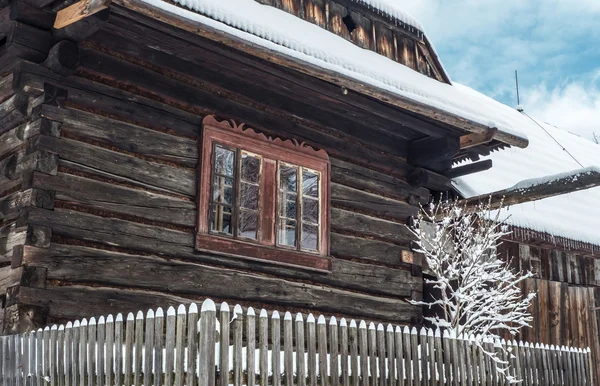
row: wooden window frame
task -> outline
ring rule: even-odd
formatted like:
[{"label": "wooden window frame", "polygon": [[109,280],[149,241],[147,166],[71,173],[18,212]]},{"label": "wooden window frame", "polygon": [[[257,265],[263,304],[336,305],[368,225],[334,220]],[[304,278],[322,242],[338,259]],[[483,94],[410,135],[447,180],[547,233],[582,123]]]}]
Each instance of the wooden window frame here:
[{"label": "wooden window frame", "polygon": [[[331,259],[329,255],[329,232],[330,162],[327,153],[322,150],[315,150],[306,144],[295,141],[269,137],[231,121],[217,121],[214,116],[206,116],[202,124],[202,134],[199,143],[200,162],[199,167],[198,201],[199,211],[196,240],[196,250],[201,251],[295,267],[322,272],[331,272]],[[257,241],[240,238],[210,232],[210,197],[211,193],[213,153],[215,144],[238,149],[259,155],[261,159],[261,167],[259,183],[259,220]],[[311,252],[278,245],[277,234],[278,217],[279,163],[286,163],[315,171],[320,174],[319,191],[320,222],[319,227],[319,245],[317,251]]]}]

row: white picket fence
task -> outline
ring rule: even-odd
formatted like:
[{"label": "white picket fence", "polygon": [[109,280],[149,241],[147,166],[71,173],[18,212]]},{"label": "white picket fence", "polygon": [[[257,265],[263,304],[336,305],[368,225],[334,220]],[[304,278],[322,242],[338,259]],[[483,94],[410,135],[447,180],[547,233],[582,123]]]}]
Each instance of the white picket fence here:
[{"label": "white picket fence", "polygon": [[[456,338],[429,330],[351,321],[330,318],[285,314],[261,310],[257,317],[252,307],[245,311],[238,305],[231,311],[227,304],[222,304],[218,314],[213,301],[206,300],[199,314],[197,305],[170,307],[165,316],[162,309],[129,315],[124,321],[121,315],[86,319],[21,335],[0,337],[0,386],[100,386],[160,386],[266,385],[333,386],[442,386],[503,386],[506,382],[496,376],[495,365],[471,339]],[[485,341],[484,348],[489,351],[498,350],[503,344],[512,353],[504,358],[512,365],[511,374],[521,378],[526,386],[551,385],[580,386],[591,385],[589,350],[499,341]]]}]

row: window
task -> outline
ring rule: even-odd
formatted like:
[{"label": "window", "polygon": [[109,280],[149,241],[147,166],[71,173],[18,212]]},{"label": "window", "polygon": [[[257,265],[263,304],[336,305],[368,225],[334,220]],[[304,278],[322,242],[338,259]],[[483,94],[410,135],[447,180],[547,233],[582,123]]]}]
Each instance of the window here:
[{"label": "window", "polygon": [[295,142],[269,138],[250,129],[227,122],[218,122],[210,115],[203,122],[199,192],[199,216],[196,249],[306,268],[327,272],[331,266],[328,256],[328,201],[329,161],[326,153]]}]

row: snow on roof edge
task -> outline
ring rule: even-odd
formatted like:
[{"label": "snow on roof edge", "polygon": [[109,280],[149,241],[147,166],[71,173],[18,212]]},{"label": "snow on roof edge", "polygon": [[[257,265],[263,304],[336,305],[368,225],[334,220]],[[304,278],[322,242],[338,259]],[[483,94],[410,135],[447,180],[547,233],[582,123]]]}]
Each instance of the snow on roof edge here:
[{"label": "snow on roof edge", "polygon": [[[230,38],[239,39],[277,53],[295,61],[299,60],[326,71],[331,71],[373,88],[375,92],[388,92],[410,103],[437,110],[467,123],[489,127],[498,127],[502,142],[521,147],[525,146],[527,139],[520,128],[522,122],[515,124],[519,119],[514,110],[465,86],[457,84],[449,85],[427,77],[409,68],[371,51],[365,50],[330,32],[276,8],[264,6],[252,0],[234,0],[223,2],[212,0],[177,0],[181,7],[161,0],[135,0],[165,12],[206,26]],[[338,46],[349,51],[348,45],[352,45],[352,52],[344,52],[361,56],[359,61],[351,55],[336,55],[327,50],[318,48],[318,44],[306,44],[305,37],[298,39],[290,32],[286,34],[277,29],[278,23],[287,26],[291,24],[298,28],[298,23],[303,23],[302,30],[313,37],[317,29],[321,33],[315,41],[337,39],[329,48],[339,51]],[[118,1],[126,6],[131,2]],[[264,20],[269,20],[272,24],[265,24]],[[374,65],[365,66],[366,61]],[[185,10],[182,6],[195,10]]]}]

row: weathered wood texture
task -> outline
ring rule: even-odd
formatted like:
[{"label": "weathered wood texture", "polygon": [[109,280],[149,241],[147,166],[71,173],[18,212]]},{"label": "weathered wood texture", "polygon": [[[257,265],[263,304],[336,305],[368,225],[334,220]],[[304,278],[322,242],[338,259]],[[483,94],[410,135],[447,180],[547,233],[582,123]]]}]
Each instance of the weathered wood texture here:
[{"label": "weathered wood texture", "polygon": [[[530,309],[534,319],[530,328],[523,329],[522,339],[548,344],[581,347],[590,347],[593,363],[600,361],[600,347],[598,309],[598,287],[600,283],[600,260],[597,256],[581,255],[576,251],[561,250],[557,247],[551,248],[517,243],[505,240],[499,248],[500,256],[511,264],[514,270],[531,271],[536,275],[536,279],[529,279],[522,287],[523,292],[536,291],[537,295]],[[595,380],[600,380],[599,370],[597,366],[593,368]]]},{"label": "weathered wood texture", "polygon": [[[579,386],[592,385],[590,356],[587,350],[500,340],[488,343],[471,337],[441,335],[440,331],[377,324],[351,320],[331,318],[297,313],[294,323],[290,312],[260,310],[257,335],[255,310],[237,305],[232,310],[227,303],[221,303],[219,311],[212,299],[206,299],[199,312],[196,303],[168,307],[166,317],[162,308],[127,314],[125,323],[122,314],[104,316],[48,327],[19,335],[0,337],[0,356],[3,360],[0,382],[7,385],[38,384],[46,382],[52,385],[87,384],[78,380],[88,378],[88,384],[111,385],[113,377],[118,385],[123,377],[126,384],[162,384],[162,378],[169,385],[194,385],[211,386],[232,384],[315,385],[318,378],[323,385],[395,385],[438,385],[479,385],[477,374],[486,374],[490,385],[503,385],[505,380],[496,371],[489,371],[494,365],[490,356],[476,354],[482,344],[488,349],[501,346],[512,353],[516,363],[511,363],[510,374],[528,385]],[[360,349],[361,356],[359,369],[357,353]],[[123,323],[126,332],[123,340]]]},{"label": "weathered wood texture", "polygon": [[[417,131],[421,126],[439,131],[435,126],[366,99],[342,98],[331,87],[279,70],[261,67],[234,52],[211,46],[203,51],[180,40],[137,25],[118,15],[82,46],[76,73],[59,75],[42,66],[22,63],[15,71],[12,82],[15,89],[35,99],[55,85],[63,99],[48,101],[35,110],[46,126],[25,140],[39,152],[56,154],[57,168],[51,172],[34,171],[27,176],[29,187],[53,192],[52,207],[30,207],[25,216],[28,226],[51,230],[51,242],[19,248],[18,257],[24,266],[45,272],[43,286],[20,285],[19,298],[23,305],[38,308],[49,321],[60,321],[119,310],[126,311],[211,297],[261,306],[266,304],[395,322],[420,323],[422,311],[405,300],[422,298],[421,267],[402,260],[402,252],[410,249],[412,237],[404,224],[429,197],[429,190],[409,184],[406,177],[415,169],[402,158],[408,140],[424,135]],[[193,249],[197,216],[198,146],[202,118],[207,114],[234,119],[269,135],[299,140],[329,153],[331,160],[331,240],[332,272],[324,274],[236,258],[225,254],[200,253]],[[16,135],[10,148],[17,148],[24,139]],[[223,283],[233,280],[238,284],[224,288]],[[267,83],[253,82],[254,78],[271,80]],[[181,52],[176,57],[165,52]]]}]

